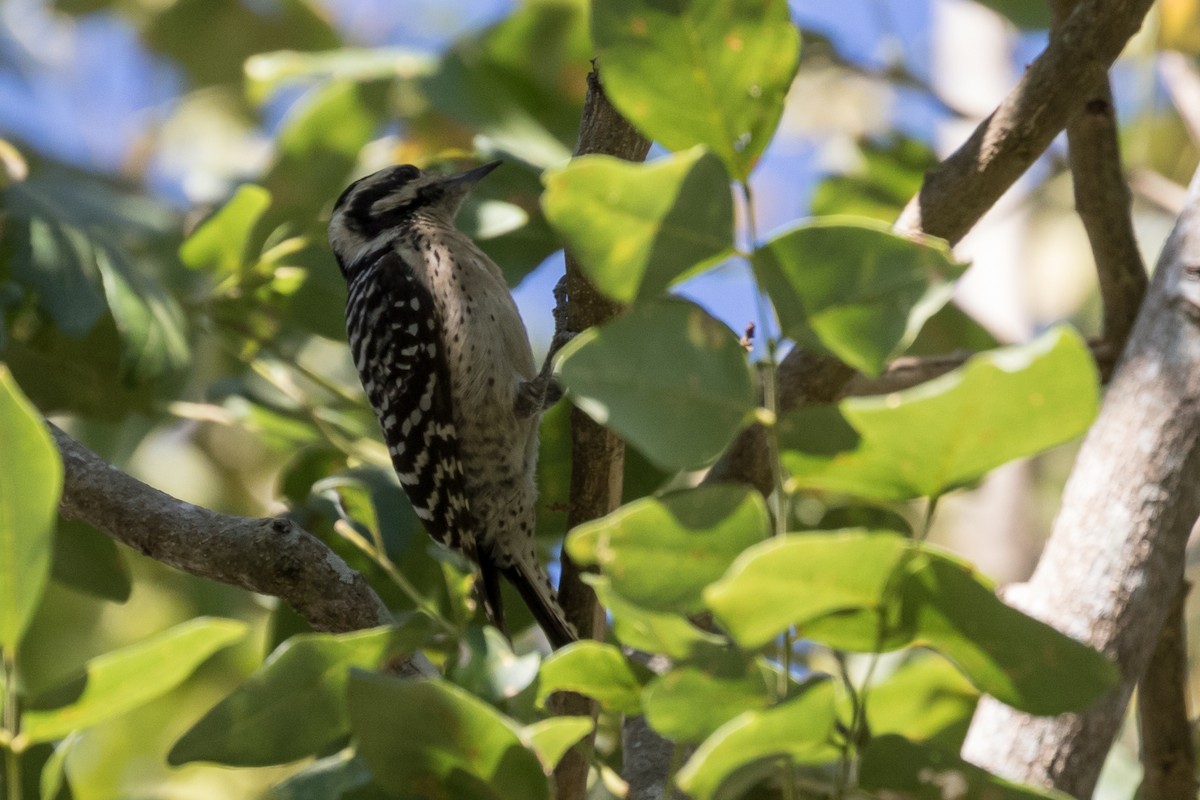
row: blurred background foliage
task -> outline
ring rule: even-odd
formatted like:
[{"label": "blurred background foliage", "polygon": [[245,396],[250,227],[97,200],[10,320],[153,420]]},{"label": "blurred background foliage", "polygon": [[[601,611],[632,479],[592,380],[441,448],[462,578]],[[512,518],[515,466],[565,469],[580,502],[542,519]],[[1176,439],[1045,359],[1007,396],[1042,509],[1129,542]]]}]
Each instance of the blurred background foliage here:
[{"label": "blurred background foliage", "polygon": [[[391,555],[422,593],[449,603],[454,568],[435,557],[395,482],[343,344],[344,286],[324,241],[329,205],[350,179],[396,161],[435,167],[473,158],[506,160],[464,208],[460,223],[506,271],[537,344],[550,339],[551,288],[562,268],[559,247],[539,208],[541,170],[563,164],[574,144],[591,59],[586,2],[571,0],[4,0],[0,12],[0,356],[36,406],[119,467],[183,499],[237,514],[289,513],[368,575],[394,609],[411,605],[336,528],[361,524],[368,507]],[[807,214],[853,213],[890,221],[919,186],[923,172],[994,104],[1044,43],[1047,18],[1042,0],[792,0],[791,11],[803,34],[801,64],[781,127],[753,174],[760,232]],[[213,659],[172,695],[89,731],[74,742],[68,767],[77,798],[252,796],[286,772],[165,766],[170,744],[302,622],[270,600],[177,573],[126,550],[81,523],[61,524],[52,585],[20,656],[30,695],[59,683],[92,656],[201,614],[243,618],[258,634]],[[1022,339],[1060,318],[1096,333],[1098,318],[1090,256],[1073,210],[1061,141],[959,250],[976,264],[960,285],[958,301],[927,324],[912,352],[938,352]],[[1114,73],[1140,239],[1151,263],[1196,163],[1196,130],[1189,130],[1155,61],[1160,48],[1199,51],[1196,0],[1164,0]],[[972,540],[955,542],[992,576],[1020,580],[1034,560],[1072,454],[1062,452],[1004,469],[978,492],[947,501],[938,536],[974,528]],[[560,406],[543,423],[541,532],[549,554],[562,539],[568,477],[567,410]],[[758,314],[746,267],[734,262],[676,288],[739,331]],[[626,500],[643,496],[672,479],[632,451],[627,465]],[[1108,786],[1120,795],[1134,760],[1118,748]],[[797,505],[802,524],[819,526],[828,503],[812,497]]]}]

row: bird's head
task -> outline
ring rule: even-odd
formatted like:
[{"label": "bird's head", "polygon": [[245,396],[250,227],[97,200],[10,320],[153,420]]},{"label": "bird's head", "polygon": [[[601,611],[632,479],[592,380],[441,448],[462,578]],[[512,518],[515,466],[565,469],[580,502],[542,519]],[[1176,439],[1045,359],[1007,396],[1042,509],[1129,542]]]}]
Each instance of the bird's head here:
[{"label": "bird's head", "polygon": [[399,227],[419,215],[450,225],[472,186],[502,163],[494,161],[463,173],[448,175],[423,171],[412,165],[398,165],[386,168],[356,181],[346,188],[335,203],[329,224],[329,240],[334,251],[341,258],[347,258],[389,230]]}]

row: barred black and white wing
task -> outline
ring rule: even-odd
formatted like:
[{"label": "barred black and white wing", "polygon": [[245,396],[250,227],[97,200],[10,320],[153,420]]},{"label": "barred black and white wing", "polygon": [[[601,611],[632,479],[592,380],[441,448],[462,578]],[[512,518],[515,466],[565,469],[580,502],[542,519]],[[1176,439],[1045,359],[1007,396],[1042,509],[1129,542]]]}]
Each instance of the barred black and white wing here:
[{"label": "barred black and white wing", "polygon": [[445,362],[433,298],[396,251],[388,250],[370,263],[360,265],[350,277],[346,316],[350,349],[368,399],[377,416],[396,474],[416,513],[432,537],[444,545],[461,552],[478,564],[475,523],[470,510],[453,410],[449,370]]}]

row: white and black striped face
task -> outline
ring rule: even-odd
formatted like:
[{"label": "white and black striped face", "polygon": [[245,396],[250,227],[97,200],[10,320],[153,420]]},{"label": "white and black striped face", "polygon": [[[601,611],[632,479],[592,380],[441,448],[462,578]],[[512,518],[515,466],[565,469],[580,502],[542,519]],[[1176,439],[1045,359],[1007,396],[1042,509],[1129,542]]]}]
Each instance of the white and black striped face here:
[{"label": "white and black striped face", "polygon": [[329,225],[329,239],[332,248],[344,266],[353,262],[365,250],[372,250],[375,242],[407,224],[418,214],[451,224],[467,194],[476,183],[501,163],[495,161],[464,173],[451,175],[424,172],[411,165],[399,165],[386,168],[352,183],[336,201]]}]

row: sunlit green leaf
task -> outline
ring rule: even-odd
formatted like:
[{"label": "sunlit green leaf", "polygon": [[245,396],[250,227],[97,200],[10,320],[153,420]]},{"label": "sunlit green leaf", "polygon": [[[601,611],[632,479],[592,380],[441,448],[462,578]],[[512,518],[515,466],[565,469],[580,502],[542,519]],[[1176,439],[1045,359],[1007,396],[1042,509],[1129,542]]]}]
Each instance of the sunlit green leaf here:
[{"label": "sunlit green leaf", "polygon": [[430,74],[436,66],[435,57],[427,52],[403,47],[357,48],[342,47],[338,49],[320,52],[308,52],[289,50],[257,53],[246,59],[244,66],[247,94],[253,103],[262,104],[281,86],[315,78],[321,78],[354,81],[368,81],[392,78],[415,78]]},{"label": "sunlit green leaf", "polygon": [[783,0],[723,0],[719,2],[652,2],[648,0],[611,0],[593,4],[592,31],[602,64],[605,88],[614,105],[648,137],[675,151],[703,143],[726,163],[734,177],[745,178],[776,129],[798,61],[799,36]]},{"label": "sunlit green leaf", "polygon": [[952,283],[965,266],[955,260],[947,244],[938,240],[919,241],[893,233],[883,223],[849,218],[834,218],[809,221],[771,239],[754,257],[755,272],[775,306],[784,335],[804,345],[825,348],[846,363],[870,375],[877,375],[890,357],[900,352],[917,334],[924,322],[950,298]]},{"label": "sunlit green leaf", "polygon": [[464,690],[444,681],[404,679],[355,671],[349,683],[349,709],[358,755],[367,763],[379,784],[402,797],[436,792],[445,800],[508,800],[512,798],[546,800],[550,791],[537,756],[521,744],[516,723]]},{"label": "sunlit green leaf", "polygon": [[656,464],[671,469],[698,467],[715,459],[735,432],[745,423],[755,404],[746,354],[731,330],[695,305],[675,299],[643,303],[615,320],[580,334],[563,350],[559,364],[560,374],[576,405],[597,421],[618,432]]},{"label": "sunlit green leaf", "polygon": [[1098,407],[1098,381],[1094,363],[1082,338],[1066,327],[1055,328],[1029,344],[978,354],[959,369],[914,388],[884,396],[846,399],[834,409],[813,407],[793,412],[782,419],[780,434],[783,462],[791,474],[792,486],[846,492],[884,501],[936,496],[975,481],[990,470],[1012,459],[1033,455],[1078,436],[1088,428]]},{"label": "sunlit green leaf", "polygon": [[63,477],[61,459],[40,415],[24,396],[5,365],[0,363],[0,459],[0,648],[14,652],[39,604],[50,573],[53,548],[53,529]]},{"label": "sunlit green leaf", "polygon": [[909,741],[900,736],[885,735],[872,738],[863,752],[859,769],[859,779],[861,788],[877,796],[894,794],[919,800],[944,800],[950,794],[960,800],[1067,800],[1068,796],[1053,790],[1018,785],[988,773],[984,770],[959,758],[957,754]]},{"label": "sunlit green leaf", "polygon": [[22,734],[31,742],[44,742],[61,738],[73,731],[91,726],[133,709],[162,695],[179,685],[204,661],[217,651],[241,639],[246,634],[246,624],[234,620],[202,617],[177,626],[144,642],[98,656],[88,661],[79,697],[68,705],[50,710],[29,710],[22,716]]},{"label": "sunlit green leaf", "polygon": [[642,687],[648,676],[644,669],[628,660],[618,647],[593,640],[580,640],[556,651],[544,661],[539,673],[538,702],[542,705],[553,692],[572,691],[596,699],[604,709],[617,713],[632,714],[640,713],[640,696]]},{"label": "sunlit green leaf", "polygon": [[1007,605],[996,596],[992,585],[959,560],[931,546],[888,533],[841,532],[796,534],[774,539],[746,550],[722,580],[705,590],[705,598],[725,629],[745,648],[760,647],[794,624],[800,635],[842,650],[885,652],[909,646],[928,646],[949,658],[981,690],[1010,705],[1035,714],[1052,714],[1084,707],[1116,683],[1117,674],[1112,664],[1096,651]]},{"label": "sunlit green leaf", "polygon": [[606,577],[592,575],[585,578],[611,616],[613,635],[624,645],[644,652],[661,653],[679,660],[687,660],[727,646],[727,642],[720,637],[699,629],[679,614],[655,611],[638,606],[611,589]]},{"label": "sunlit green leaf", "polygon": [[[820,764],[836,760],[840,752],[834,741],[835,706],[832,681],[820,680],[809,683],[788,700],[768,709],[746,711],[723,725],[701,744],[677,775],[677,784],[695,800],[738,796],[738,786],[745,790],[762,778],[764,770],[777,770],[780,763],[789,760],[794,764]],[[731,778],[740,782],[736,786],[723,785]]]},{"label": "sunlit green leaf", "polygon": [[803,633],[807,622],[830,614],[877,606],[894,571],[911,550],[911,542],[890,532],[845,531],[834,533],[809,533],[777,537],[747,549],[733,563],[723,578],[706,589],[703,597],[725,629],[746,649],[761,647],[793,624]]},{"label": "sunlit green leaf", "polygon": [[546,772],[550,773],[569,749],[592,731],[595,725],[590,716],[560,716],[541,720],[526,726],[522,729],[521,735],[538,756]]},{"label": "sunlit green leaf", "polygon": [[350,725],[344,698],[351,668],[379,669],[391,658],[414,648],[428,632],[427,618],[416,618],[399,629],[385,628],[341,634],[308,634],[292,637],[271,654],[259,670],[197,722],[173,747],[167,759],[174,765],[203,760],[234,766],[262,766],[290,762],[313,754],[348,733]]},{"label": "sunlit green leaf", "polygon": [[605,517],[576,528],[567,539],[567,551],[578,563],[599,566],[614,590],[632,602],[651,610],[691,613],[702,609],[701,590],[724,574],[731,562],[746,548],[766,538],[769,530],[769,517],[761,496],[746,486],[714,485],[636,501]]},{"label": "sunlit green leaf", "polygon": [[673,741],[695,743],[702,741],[724,724],[745,711],[764,709],[770,700],[766,684],[759,673],[730,677],[712,675],[696,667],[685,666],[671,671],[655,679],[647,686],[642,698],[644,712],[649,723],[655,730]]},{"label": "sunlit green leaf", "polygon": [[207,270],[221,276],[240,272],[250,256],[250,238],[258,222],[271,203],[271,195],[267,190],[254,184],[243,184],[226,203],[196,229],[181,246],[179,252],[180,260],[188,267]]},{"label": "sunlit green leaf", "polygon": [[541,201],[547,218],[563,238],[567,248],[577,259],[596,288],[618,301],[629,303],[640,297],[652,297],[703,262],[710,261],[730,251],[733,241],[733,210],[728,177],[720,160],[700,147],[644,165],[634,164],[604,155],[585,156],[545,175],[546,190]]}]

